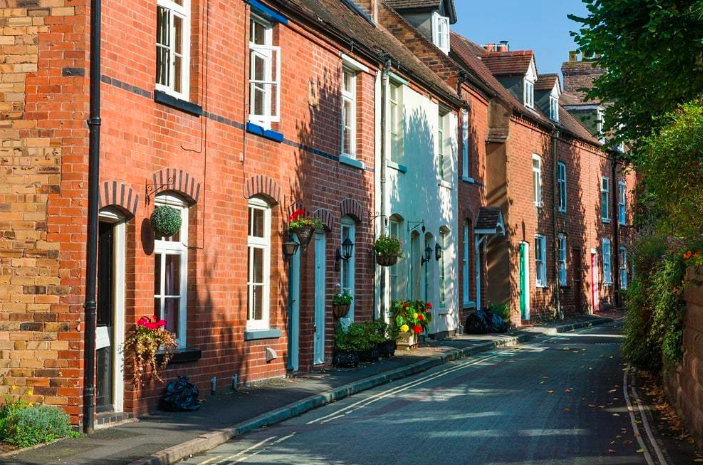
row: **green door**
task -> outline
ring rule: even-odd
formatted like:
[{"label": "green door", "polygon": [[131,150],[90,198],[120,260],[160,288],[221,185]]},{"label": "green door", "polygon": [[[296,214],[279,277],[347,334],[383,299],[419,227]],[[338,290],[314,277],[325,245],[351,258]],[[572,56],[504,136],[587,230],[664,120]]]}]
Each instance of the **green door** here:
[{"label": "green door", "polygon": [[520,282],[519,297],[521,316],[523,320],[530,320],[530,305],[529,282],[529,244],[525,242],[521,242],[519,249],[519,264]]}]

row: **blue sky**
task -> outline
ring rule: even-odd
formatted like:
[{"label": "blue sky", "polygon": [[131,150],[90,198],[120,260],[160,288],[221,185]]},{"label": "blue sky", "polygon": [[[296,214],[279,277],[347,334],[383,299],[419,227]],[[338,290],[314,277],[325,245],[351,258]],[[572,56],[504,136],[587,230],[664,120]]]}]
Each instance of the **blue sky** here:
[{"label": "blue sky", "polygon": [[456,32],[467,37],[479,44],[498,42],[502,40],[508,40],[512,50],[533,49],[536,55],[538,71],[542,73],[560,72],[562,62],[568,60],[568,51],[577,49],[568,31],[577,30],[578,25],[567,18],[567,14],[572,13],[583,16],[588,12],[580,0],[497,0],[491,1],[455,0],[459,22],[451,27]]}]

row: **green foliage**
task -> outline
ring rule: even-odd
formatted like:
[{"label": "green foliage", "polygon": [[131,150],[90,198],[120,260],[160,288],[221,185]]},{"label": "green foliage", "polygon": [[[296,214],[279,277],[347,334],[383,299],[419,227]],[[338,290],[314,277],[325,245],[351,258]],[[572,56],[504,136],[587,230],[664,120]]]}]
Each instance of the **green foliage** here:
[{"label": "green foliage", "polygon": [[22,448],[74,435],[71,429],[68,415],[58,408],[49,406],[33,406],[17,410],[5,417],[4,441],[15,446]]},{"label": "green foliage", "polygon": [[390,236],[381,236],[375,240],[373,245],[373,249],[376,256],[385,257],[389,257],[395,255],[400,255],[401,244],[398,238]]},{"label": "green foliage", "polygon": [[317,218],[311,218],[300,216],[289,222],[288,229],[292,232],[310,228],[317,229],[323,229],[323,224],[321,220]]},{"label": "green foliage", "polygon": [[152,213],[150,220],[152,228],[156,237],[170,237],[176,234],[180,229],[182,225],[182,220],[180,212],[174,208],[169,206],[157,206]]},{"label": "green foliage", "polygon": [[432,315],[431,313],[432,305],[423,301],[394,301],[391,310],[392,319],[398,331],[403,333],[412,332],[416,334],[427,331],[432,320]]},{"label": "green foliage", "polygon": [[346,328],[341,323],[337,325],[335,332],[335,349],[339,351],[354,351],[361,352],[369,350],[389,339],[393,339],[395,334],[388,324],[380,320],[358,323],[351,323]]},{"label": "green foliage", "polygon": [[[699,0],[584,0],[589,12],[587,17],[569,16],[581,24],[580,31],[571,33],[585,56],[594,56],[595,65],[610,71],[596,80],[595,87],[588,95],[592,98],[613,103],[606,111],[605,131],[615,130],[619,137],[619,141],[634,142],[636,149],[641,139],[669,123],[667,115],[679,105],[692,100],[703,94],[703,2]],[[636,159],[640,153],[635,150],[628,154]]]},{"label": "green foliage", "polygon": [[351,305],[351,304],[353,300],[353,296],[347,291],[344,292],[335,294],[332,301],[333,305],[340,306],[347,305]]},{"label": "green foliage", "polygon": [[494,314],[499,316],[507,322],[510,321],[510,310],[508,304],[504,303],[500,304],[489,304],[489,311]]}]

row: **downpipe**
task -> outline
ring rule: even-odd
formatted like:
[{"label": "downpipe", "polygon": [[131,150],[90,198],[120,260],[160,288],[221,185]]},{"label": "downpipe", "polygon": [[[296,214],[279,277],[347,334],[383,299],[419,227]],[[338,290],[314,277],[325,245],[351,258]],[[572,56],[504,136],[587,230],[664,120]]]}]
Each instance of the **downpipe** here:
[{"label": "downpipe", "polygon": [[[392,65],[391,61],[387,54],[383,54],[380,58],[384,60],[383,64],[381,84],[381,120],[380,124],[381,128],[380,179],[380,227],[381,235],[386,234],[386,186],[387,182],[386,175],[387,171],[386,166],[386,160],[388,149],[388,144],[386,127],[387,117],[387,97],[389,82],[389,75]],[[379,296],[380,314],[377,318],[386,321],[386,313],[389,311],[386,304],[387,272],[386,268],[381,268]]]},{"label": "downpipe", "polygon": [[553,196],[552,208],[553,238],[552,244],[553,251],[555,278],[554,282],[555,287],[554,294],[555,306],[558,318],[564,320],[564,313],[561,304],[561,300],[560,296],[561,288],[559,281],[559,250],[557,226],[557,214],[559,198],[558,197],[558,140],[561,134],[557,129],[552,132],[551,144],[553,173],[552,182]]}]

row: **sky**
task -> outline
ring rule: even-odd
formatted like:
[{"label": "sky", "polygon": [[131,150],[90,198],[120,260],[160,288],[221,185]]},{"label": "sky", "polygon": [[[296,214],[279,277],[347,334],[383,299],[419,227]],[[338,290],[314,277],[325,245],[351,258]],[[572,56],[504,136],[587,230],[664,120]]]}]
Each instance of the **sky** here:
[{"label": "sky", "polygon": [[488,43],[497,43],[502,40],[510,41],[511,50],[532,49],[535,53],[539,74],[559,72],[563,61],[568,61],[568,52],[577,48],[568,32],[578,29],[578,24],[566,18],[569,13],[585,16],[587,11],[581,0],[494,0],[490,1],[462,0],[455,0],[458,18],[458,23],[452,26],[452,30],[481,45]]}]

